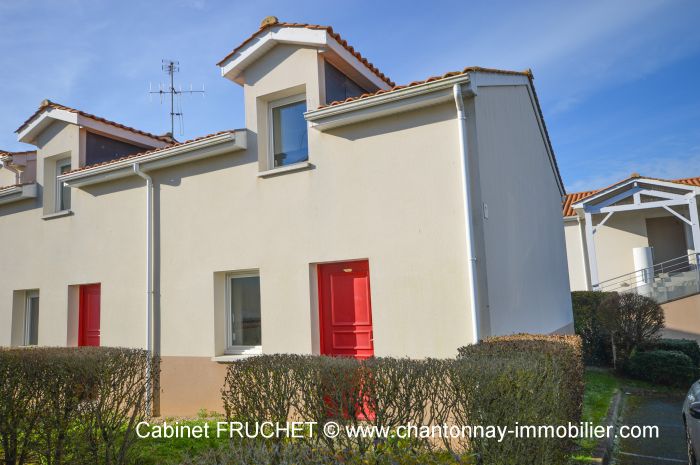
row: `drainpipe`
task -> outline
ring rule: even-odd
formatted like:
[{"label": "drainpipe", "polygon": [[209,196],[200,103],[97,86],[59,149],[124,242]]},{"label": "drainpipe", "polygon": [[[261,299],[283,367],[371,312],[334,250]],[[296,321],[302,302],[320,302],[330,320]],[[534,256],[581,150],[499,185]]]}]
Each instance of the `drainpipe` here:
[{"label": "drainpipe", "polygon": [[152,348],[152,326],[153,304],[153,264],[152,260],[153,226],[153,185],[152,178],[147,174],[141,170],[138,163],[133,163],[133,172],[145,180],[147,192],[146,195],[146,259],[147,301],[147,312],[146,316],[147,320],[147,352],[148,358],[147,362],[146,383],[146,411],[149,416],[151,414],[152,392],[151,382],[152,360],[153,351]]},{"label": "drainpipe", "polygon": [[471,185],[469,165],[469,157],[467,133],[467,119],[465,111],[461,85],[458,83],[453,86],[453,93],[457,111],[457,117],[459,125],[460,153],[461,175],[462,186],[464,193],[463,213],[465,220],[465,230],[468,262],[469,300],[471,310],[472,332],[475,343],[479,341],[479,317],[477,275],[477,259],[475,254],[474,235],[474,230],[471,212]]}]

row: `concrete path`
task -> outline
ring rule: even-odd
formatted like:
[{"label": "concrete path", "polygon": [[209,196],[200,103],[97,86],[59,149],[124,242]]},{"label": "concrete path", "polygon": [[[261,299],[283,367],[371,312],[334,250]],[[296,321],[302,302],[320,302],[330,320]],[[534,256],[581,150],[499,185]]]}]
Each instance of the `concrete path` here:
[{"label": "concrete path", "polygon": [[659,465],[688,464],[687,458],[684,427],[682,423],[681,410],[684,399],[683,393],[673,394],[635,393],[625,395],[620,425],[655,425],[659,427],[659,439],[619,439],[613,463],[620,465]]}]

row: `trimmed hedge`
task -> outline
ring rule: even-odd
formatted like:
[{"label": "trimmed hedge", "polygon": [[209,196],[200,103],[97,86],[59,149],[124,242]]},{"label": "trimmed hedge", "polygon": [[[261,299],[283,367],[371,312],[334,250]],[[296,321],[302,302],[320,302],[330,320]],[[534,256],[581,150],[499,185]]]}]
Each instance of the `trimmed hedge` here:
[{"label": "trimmed hedge", "polygon": [[658,384],[682,387],[688,387],[694,382],[697,376],[697,369],[690,358],[686,354],[677,351],[659,350],[653,350],[651,351],[639,351],[634,353],[629,359],[625,367],[628,374],[635,378]]},{"label": "trimmed hedge", "polygon": [[574,321],[575,333],[581,337],[583,350],[583,355],[585,363],[589,365],[604,366],[612,366],[612,355],[609,336],[602,327],[597,317],[597,311],[599,306],[606,298],[615,293],[595,291],[574,291],[571,293]]},{"label": "trimmed hedge", "polygon": [[648,351],[651,350],[656,350],[677,351],[686,354],[692,361],[695,367],[700,366],[700,347],[695,340],[685,339],[660,339],[659,341],[647,344],[642,347],[642,350]]},{"label": "trimmed hedge", "polygon": [[[40,348],[0,349],[0,452],[5,465],[43,463],[55,465],[68,464],[128,464],[130,449],[136,439],[134,426],[148,416],[145,407],[146,368],[148,357],[145,351],[133,349],[88,347],[90,348]],[[153,377],[158,371],[158,361],[153,359]]]},{"label": "trimmed hedge", "polygon": [[[557,425],[578,422],[581,414],[583,379],[580,338],[573,336],[538,336],[519,335],[492,339],[459,350],[459,358],[450,360],[375,358],[362,361],[346,358],[292,355],[265,355],[230,364],[222,394],[228,420],[266,421],[313,420],[321,425],[332,419],[341,426],[375,425],[392,429],[404,425],[469,425],[474,426]],[[572,449],[573,441],[566,439],[518,439],[507,435],[504,441],[483,438],[443,440],[417,439],[396,441],[371,438],[350,438],[341,433],[335,440],[318,435],[300,440],[310,447],[333,454],[351,450],[359,457],[372,457],[379,449],[400,454],[410,451],[418,456],[425,451],[442,450],[460,454],[478,454],[485,464],[538,464],[565,463]],[[269,461],[279,462],[287,445],[279,440]]]}]

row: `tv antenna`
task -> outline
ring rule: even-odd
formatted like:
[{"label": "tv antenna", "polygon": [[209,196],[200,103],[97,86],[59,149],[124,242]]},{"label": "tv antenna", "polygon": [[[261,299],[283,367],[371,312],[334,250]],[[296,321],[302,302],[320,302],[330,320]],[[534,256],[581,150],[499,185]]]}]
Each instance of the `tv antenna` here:
[{"label": "tv antenna", "polygon": [[162,104],[164,98],[169,98],[170,102],[171,136],[174,137],[174,128],[176,116],[180,118],[180,134],[184,134],[183,114],[180,100],[175,98],[185,94],[193,94],[197,93],[201,94],[205,94],[204,85],[201,90],[193,90],[191,84],[189,90],[177,89],[174,83],[174,74],[180,70],[178,61],[172,60],[162,59],[162,69],[169,77],[169,85],[159,84],[158,90],[153,90],[151,84],[149,84],[149,94],[159,94]]}]

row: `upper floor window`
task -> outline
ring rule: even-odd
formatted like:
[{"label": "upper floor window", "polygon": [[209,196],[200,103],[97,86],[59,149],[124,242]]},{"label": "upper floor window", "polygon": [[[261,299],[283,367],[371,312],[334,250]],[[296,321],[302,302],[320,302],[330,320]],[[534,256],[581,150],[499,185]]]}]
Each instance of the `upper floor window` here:
[{"label": "upper floor window", "polygon": [[303,116],[306,109],[306,100],[304,94],[272,102],[270,106],[272,161],[272,167],[280,167],[308,160],[307,123]]},{"label": "upper floor window", "polygon": [[38,330],[39,308],[39,291],[26,291],[25,310],[25,318],[24,345],[38,345]]},{"label": "upper floor window", "polygon": [[[65,183],[61,182],[56,179],[56,191],[55,195],[56,207],[57,212],[69,210],[70,208],[70,188]],[[71,163],[70,159],[65,159],[56,162],[56,177],[71,171]]]},{"label": "upper floor window", "polygon": [[260,276],[256,273],[232,273],[227,276],[226,302],[227,324],[227,353],[234,353],[259,352],[261,344],[261,316],[260,293]]},{"label": "upper floor window", "polygon": [[339,70],[327,62],[325,64],[325,84],[326,104],[330,103],[334,101],[342,101],[350,97],[356,97],[368,92],[367,90],[362,87]]}]

